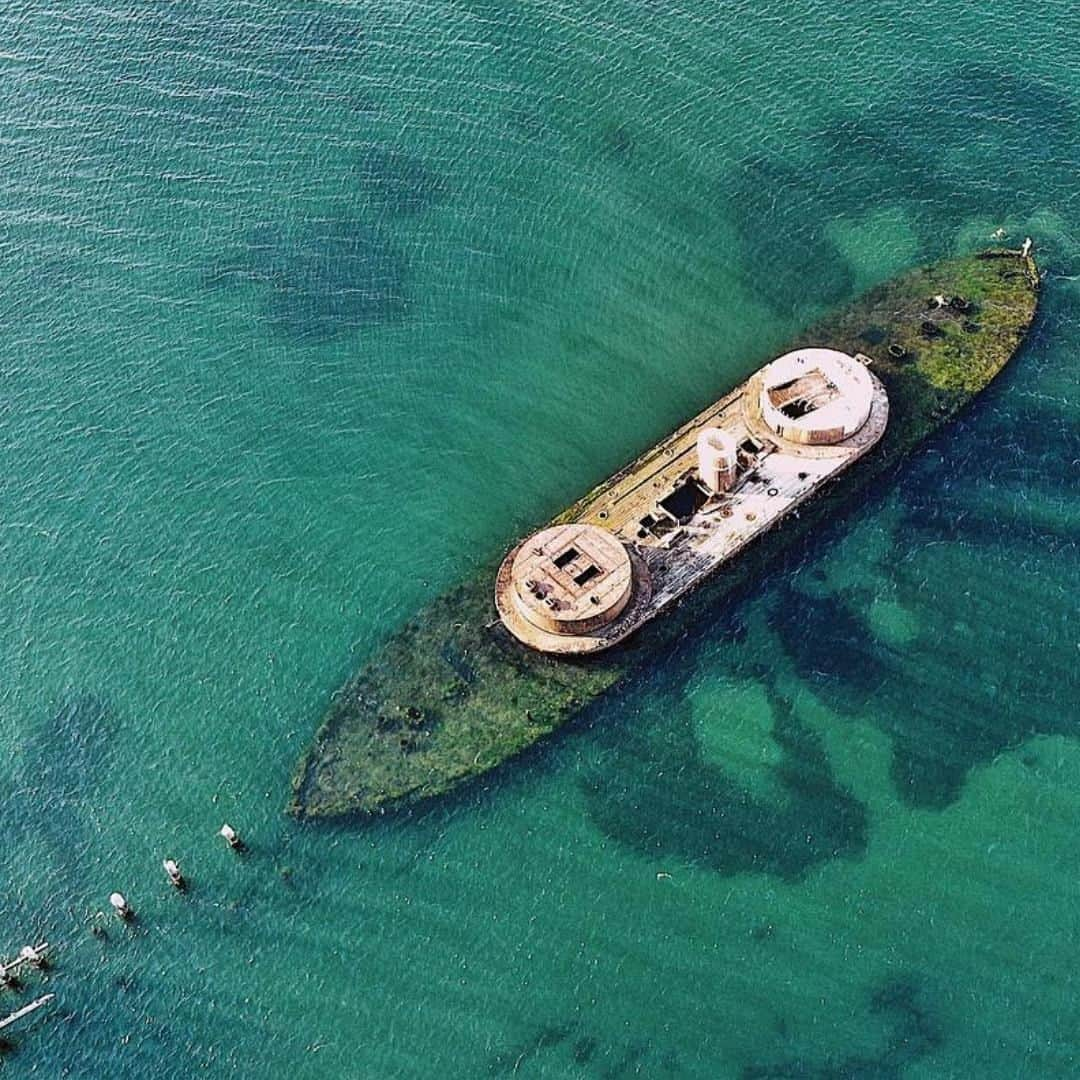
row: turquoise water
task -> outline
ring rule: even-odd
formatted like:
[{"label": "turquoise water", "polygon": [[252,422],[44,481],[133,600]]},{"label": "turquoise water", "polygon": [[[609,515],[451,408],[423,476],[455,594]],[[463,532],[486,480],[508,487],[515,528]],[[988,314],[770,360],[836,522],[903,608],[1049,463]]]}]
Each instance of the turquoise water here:
[{"label": "turquoise water", "polygon": [[[133,1],[121,6],[7,4],[2,11],[0,216],[3,491],[0,507],[0,954],[40,937],[57,946],[49,1018],[23,1025],[0,1072],[41,1077],[901,1077],[1074,1076],[1080,1069],[1077,971],[1080,779],[1077,652],[1080,234],[1076,222],[1080,79],[1071,6],[868,3],[528,5]],[[984,244],[994,229],[1035,237],[1048,273],[1040,325],[1013,366],[969,414],[846,518],[564,735],[457,796],[405,817],[301,827],[282,815],[290,773],[337,685],[412,611],[745,375],[813,316],[906,265]],[[140,913],[135,927],[91,936],[94,914],[119,887]],[[177,857],[193,887],[173,896],[159,866]],[[251,848],[238,860],[214,834],[228,819]]]}]

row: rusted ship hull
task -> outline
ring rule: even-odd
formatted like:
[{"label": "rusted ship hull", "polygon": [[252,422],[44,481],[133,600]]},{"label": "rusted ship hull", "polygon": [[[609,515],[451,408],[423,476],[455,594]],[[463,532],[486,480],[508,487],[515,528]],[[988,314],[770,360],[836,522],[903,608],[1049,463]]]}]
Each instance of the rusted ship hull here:
[{"label": "rusted ship hull", "polygon": [[[960,410],[1004,367],[1021,343],[1036,313],[1039,275],[1030,256],[1000,250],[925,266],[886,283],[801,334],[796,346],[819,345],[866,356],[889,396],[889,424],[876,447],[779,523],[723,563],[723,573],[709,577],[624,642],[589,658],[558,658],[522,645],[498,620],[492,590],[497,561],[436,600],[405,625],[333,699],[325,719],[295,775],[291,811],[306,818],[372,812],[438,795],[497,765],[548,734],[643,663],[653,661],[670,640],[709,609],[755,581],[768,561],[821,524]],[[552,524],[584,521],[648,454],[591,491]],[[965,298],[957,307],[935,308],[927,298],[939,295]]]}]

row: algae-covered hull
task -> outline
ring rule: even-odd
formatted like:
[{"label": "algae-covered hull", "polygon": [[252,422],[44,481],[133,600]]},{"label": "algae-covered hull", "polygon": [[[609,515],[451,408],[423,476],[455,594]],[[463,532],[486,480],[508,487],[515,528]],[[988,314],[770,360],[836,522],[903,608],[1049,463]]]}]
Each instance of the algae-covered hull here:
[{"label": "algae-covered hull", "polygon": [[[725,571],[622,645],[588,659],[556,658],[522,646],[500,625],[492,598],[497,559],[417,613],[333,699],[326,718],[296,772],[291,810],[305,817],[371,811],[436,795],[492,768],[560,726],[579,709],[651,659],[691,621],[755,578],[780,549],[798,540],[964,407],[1003,367],[1022,341],[1037,308],[1038,276],[1034,261],[1018,252],[995,251],[921,267],[884,284],[807,330],[792,346],[820,345],[869,356],[888,394],[891,422],[877,447],[804,508],[724,566]],[[595,494],[594,490],[555,520],[570,520]],[[964,299],[951,307],[934,305],[934,296]],[[765,359],[748,357],[748,369]]]}]

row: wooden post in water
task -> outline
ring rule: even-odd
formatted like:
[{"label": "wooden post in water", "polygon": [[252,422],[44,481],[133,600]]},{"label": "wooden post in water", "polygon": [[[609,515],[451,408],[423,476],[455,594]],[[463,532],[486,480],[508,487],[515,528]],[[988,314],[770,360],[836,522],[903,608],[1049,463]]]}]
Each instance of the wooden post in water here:
[{"label": "wooden post in water", "polygon": [[125,897],[120,892],[113,892],[109,898],[109,902],[115,913],[121,920],[129,921],[134,917],[134,912]]},{"label": "wooden post in water", "polygon": [[184,890],[186,887],[186,881],[176,861],[172,859],[165,859],[163,862],[163,868],[172,886],[178,890]]},{"label": "wooden post in water", "polygon": [[219,831],[219,835],[223,837],[229,847],[235,851],[241,851],[245,846],[236,831],[231,825],[225,822]]},{"label": "wooden post in water", "polygon": [[4,1030],[9,1026],[26,1016],[34,1012],[54,999],[55,995],[50,993],[34,1001],[10,1014],[6,1017],[0,1020],[0,1030]]},{"label": "wooden post in water", "polygon": [[48,949],[48,943],[44,942],[36,946],[30,945],[26,945],[20,950],[18,962],[28,964],[33,967],[41,969],[45,967],[47,962],[46,953]]},{"label": "wooden post in water", "polygon": [[24,965],[28,964],[35,967],[42,968],[46,963],[46,954],[49,947],[48,942],[43,942],[37,945],[28,945],[23,947],[16,958],[7,962],[0,961],[0,986],[12,986],[15,982],[15,972]]}]

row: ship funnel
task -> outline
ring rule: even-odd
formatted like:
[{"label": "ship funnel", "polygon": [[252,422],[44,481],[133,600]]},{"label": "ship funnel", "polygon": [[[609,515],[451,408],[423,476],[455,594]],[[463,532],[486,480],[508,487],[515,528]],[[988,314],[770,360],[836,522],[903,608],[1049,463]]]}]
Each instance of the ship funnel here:
[{"label": "ship funnel", "polygon": [[701,479],[710,490],[717,493],[725,492],[731,488],[735,481],[737,468],[737,447],[735,437],[720,428],[710,427],[701,431],[697,440],[697,451],[699,471]]}]

